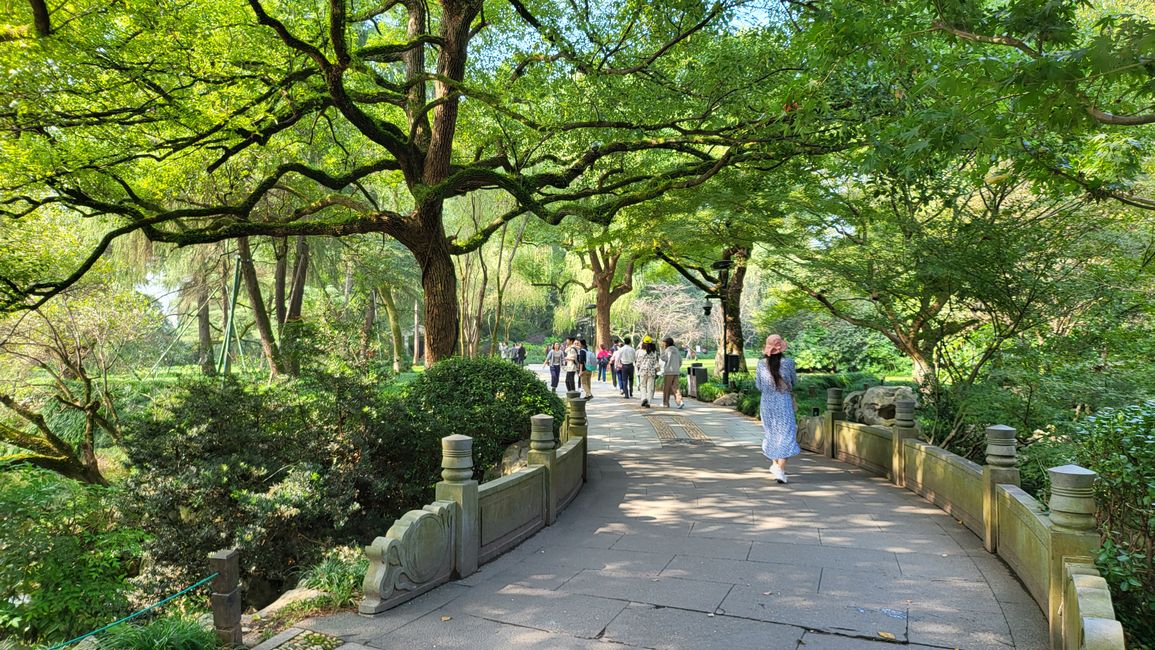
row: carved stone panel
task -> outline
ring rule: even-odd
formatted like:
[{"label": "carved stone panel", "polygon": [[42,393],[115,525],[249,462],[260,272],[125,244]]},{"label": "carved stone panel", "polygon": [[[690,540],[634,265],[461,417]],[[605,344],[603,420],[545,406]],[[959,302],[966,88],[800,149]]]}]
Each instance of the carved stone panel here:
[{"label": "carved stone panel", "polygon": [[363,584],[364,596],[359,607],[361,614],[375,614],[389,609],[447,581],[453,572],[454,526],[456,503],[449,501],[437,501],[419,510],[409,511],[394,523],[384,537],[378,537],[365,550],[371,563]]}]

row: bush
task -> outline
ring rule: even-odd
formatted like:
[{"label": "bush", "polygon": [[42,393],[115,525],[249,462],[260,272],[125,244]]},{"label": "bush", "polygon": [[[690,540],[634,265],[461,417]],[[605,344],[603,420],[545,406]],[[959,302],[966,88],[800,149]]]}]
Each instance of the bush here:
[{"label": "bush", "polygon": [[1076,433],[1074,451],[1080,464],[1098,473],[1096,496],[1099,509],[1098,516],[1103,542],[1097,564],[1111,587],[1116,613],[1130,637],[1128,648],[1155,648],[1155,400],[1140,404],[1116,409],[1106,409],[1086,420]]},{"label": "bush", "polygon": [[266,383],[193,379],[172,387],[157,398],[150,413],[125,426],[132,473],[127,481],[132,497],[127,507],[152,537],[147,546],[150,560],[139,584],[157,594],[199,578],[205,570],[205,554],[221,548],[240,546],[249,602],[259,606],[270,601],[306,567],[320,562],[323,549],[351,543],[365,544],[386,531],[396,517],[433,499],[433,487],[440,478],[440,437],[456,433],[473,436],[477,476],[499,462],[507,445],[529,436],[529,416],[543,412],[555,416],[555,432],[564,417],[563,403],[532,373],[501,361],[450,359],[436,365],[396,392],[346,375],[318,375]]},{"label": "bush", "polygon": [[476,476],[480,479],[486,470],[498,464],[506,448],[511,444],[529,437],[530,417],[536,414],[553,415],[556,435],[565,416],[564,404],[534,373],[507,362],[489,358],[466,359],[452,358],[437,363],[406,388],[404,397],[407,407],[424,418],[431,435],[438,441],[443,436],[454,434],[468,435],[474,438],[473,448]]},{"label": "bush", "polygon": [[4,489],[0,491],[0,512],[5,513],[0,530],[0,638],[10,634],[31,641],[61,641],[109,623],[129,608],[128,587],[124,580],[138,561],[143,533],[124,524],[111,506],[110,489],[80,484],[42,470],[21,470],[4,473]]},{"label": "bush", "polygon": [[137,419],[126,425],[126,446],[133,469],[125,485],[132,495],[126,506],[153,538],[147,544],[150,561],[139,583],[157,596],[202,577],[207,568],[205,558],[210,551],[239,545],[246,577],[259,579],[250,601],[260,604],[302,564],[315,561],[323,549],[363,511],[356,472],[359,463],[358,444],[386,427],[367,387],[346,379],[330,377],[321,382],[312,379],[248,385],[231,378],[224,380],[191,379],[156,398],[150,417]]}]

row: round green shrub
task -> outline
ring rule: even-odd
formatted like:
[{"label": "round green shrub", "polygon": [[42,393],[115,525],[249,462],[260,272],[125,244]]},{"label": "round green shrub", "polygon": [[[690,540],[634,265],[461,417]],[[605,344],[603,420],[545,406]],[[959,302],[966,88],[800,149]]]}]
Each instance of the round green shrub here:
[{"label": "round green shrub", "polygon": [[474,438],[473,449],[476,476],[500,462],[504,450],[512,443],[529,438],[531,416],[539,414],[553,415],[555,436],[559,430],[565,414],[564,403],[532,372],[511,363],[488,358],[452,358],[437,363],[406,388],[403,399],[416,416],[420,416],[437,440],[446,435],[461,434]]}]

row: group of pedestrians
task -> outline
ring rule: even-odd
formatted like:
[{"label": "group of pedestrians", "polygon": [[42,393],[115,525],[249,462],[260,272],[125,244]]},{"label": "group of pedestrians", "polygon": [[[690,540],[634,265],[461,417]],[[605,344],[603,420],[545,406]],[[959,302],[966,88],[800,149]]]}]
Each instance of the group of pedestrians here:
[{"label": "group of pedestrians", "polygon": [[[660,352],[650,336],[643,336],[638,350],[632,346],[628,336],[608,347],[602,343],[595,355],[583,339],[567,338],[564,345],[555,343],[547,349],[545,365],[550,371],[552,388],[556,392],[563,371],[567,391],[576,391],[579,383],[586,399],[592,399],[591,379],[595,369],[601,382],[605,382],[608,375],[622,397],[632,400],[636,378],[642,398],[641,407],[649,408],[654,398],[658,377],[662,378],[663,406],[670,407],[672,396],[678,408],[684,408],[684,400],[680,390],[682,355],[672,338],[664,338]],[[787,459],[801,453],[797,439],[796,406],[793,390],[797,377],[794,360],[783,356],[788,344],[780,335],[774,334],[767,337],[755,374],[755,387],[761,392],[760,413],[763,430],[762,453],[769,460],[771,477],[781,484],[789,483],[785,470]]]},{"label": "group of pedestrians", "polygon": [[525,346],[520,343],[512,345],[508,342],[503,342],[499,344],[499,351],[501,358],[511,361],[519,365],[524,367],[527,354]]},{"label": "group of pedestrians", "polygon": [[597,356],[589,349],[585,339],[566,338],[564,344],[554,343],[547,349],[544,366],[549,369],[551,377],[551,388],[556,392],[563,372],[565,376],[565,385],[567,392],[574,392],[581,388],[584,399],[592,399],[592,375],[597,366]]}]

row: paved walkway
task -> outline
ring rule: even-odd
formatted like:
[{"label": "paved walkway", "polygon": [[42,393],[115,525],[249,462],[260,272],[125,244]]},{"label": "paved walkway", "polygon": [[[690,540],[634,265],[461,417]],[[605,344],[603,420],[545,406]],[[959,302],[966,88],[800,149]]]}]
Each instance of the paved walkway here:
[{"label": "paved walkway", "polygon": [[806,453],[790,462],[788,486],[773,483],[758,450],[759,424],[735,412],[688,400],[685,410],[643,409],[595,381],[595,399],[589,403],[590,433],[589,481],[558,522],[464,580],[450,583],[373,619],[347,614],[306,621],[301,627],[345,639],[344,650],[371,648],[758,648],[800,650],[886,649],[896,643],[913,648],[1047,648],[1045,621],[1038,607],[1001,561],[982,550],[980,539],[920,497],[847,465]]}]

